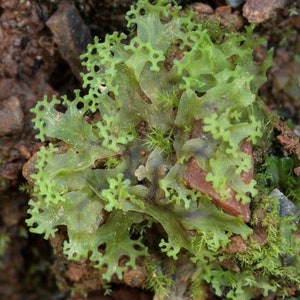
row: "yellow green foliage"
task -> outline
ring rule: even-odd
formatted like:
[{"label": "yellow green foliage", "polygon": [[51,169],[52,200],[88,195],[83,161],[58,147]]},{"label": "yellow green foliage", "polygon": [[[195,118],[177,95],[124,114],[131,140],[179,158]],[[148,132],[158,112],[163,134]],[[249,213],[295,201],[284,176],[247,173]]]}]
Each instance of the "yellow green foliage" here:
[{"label": "yellow green foliage", "polygon": [[[219,250],[225,248],[233,235],[239,235],[246,241],[253,232],[251,225],[243,223],[242,219],[226,214],[214,206],[208,196],[186,188],[183,179],[184,164],[192,155],[207,173],[207,179],[224,198],[228,193],[224,186],[229,186],[236,192],[238,200],[248,204],[253,197],[259,197],[255,179],[248,183],[241,181],[241,173],[249,171],[252,167],[250,158],[239,149],[246,139],[253,145],[259,145],[265,123],[258,112],[257,89],[265,81],[265,73],[270,64],[271,55],[263,65],[257,66],[252,63],[252,49],[262,41],[253,36],[252,28],[248,28],[246,33],[228,33],[217,41],[212,40],[208,30],[194,20],[193,11],[182,11],[180,7],[167,0],[159,0],[154,4],[147,0],[140,0],[126,15],[131,35],[112,33],[101,43],[97,37],[81,57],[87,72],[82,74],[83,86],[88,92],[84,95],[75,90],[75,98],[71,101],[65,97],[40,100],[32,111],[35,115],[33,122],[38,132],[36,137],[48,145],[38,151],[37,173],[32,175],[35,182],[28,212],[30,216],[26,221],[32,232],[43,234],[46,239],[55,235],[58,226],[65,226],[69,237],[64,243],[64,253],[71,260],[90,259],[99,270],[105,267],[104,279],[109,282],[114,273],[121,279],[125,270],[130,267],[135,268],[137,259],[152,254],[152,250],[147,243],[147,230],[138,236],[132,237],[132,228],[148,224],[158,223],[166,233],[159,238],[158,247],[162,259],[176,260],[183,251],[190,256],[202,275],[195,282],[207,281],[218,295],[227,295],[228,299],[236,299],[245,285],[250,289],[248,300],[258,288],[262,288],[264,294],[281,286],[275,282],[277,274],[267,272],[254,261],[249,262],[241,257],[236,258],[237,264],[241,262],[241,274],[228,270],[224,270],[220,263]],[[191,139],[190,130],[194,123],[201,120],[205,136]],[[163,295],[164,283],[148,280],[148,287],[158,288]],[[170,279],[161,274],[167,287],[172,286]],[[277,269],[278,258],[284,254],[282,249],[275,256]],[[251,269],[252,274],[247,273],[247,264],[256,266]],[[152,269],[159,269],[160,259]],[[118,263],[126,257],[125,264]],[[294,231],[292,226],[286,230]]]}]

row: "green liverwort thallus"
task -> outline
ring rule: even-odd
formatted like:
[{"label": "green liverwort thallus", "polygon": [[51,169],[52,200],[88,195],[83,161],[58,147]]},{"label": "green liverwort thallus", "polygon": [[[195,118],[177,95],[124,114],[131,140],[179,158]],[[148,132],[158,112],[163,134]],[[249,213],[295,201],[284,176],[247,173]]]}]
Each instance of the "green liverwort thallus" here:
[{"label": "green liverwort thallus", "polygon": [[[171,262],[187,252],[199,272],[192,286],[192,295],[197,289],[197,282],[208,282],[218,296],[227,295],[228,299],[240,299],[241,291],[247,291],[249,300],[259,286],[265,294],[278,288],[277,274],[264,273],[262,262],[261,267],[243,257],[233,258],[240,269],[240,273],[222,267],[221,261],[232,258],[223,251],[231,241],[232,236],[238,235],[245,241],[250,238],[253,231],[251,224],[245,224],[241,218],[230,216],[214,206],[208,196],[186,188],[182,175],[188,161],[192,156],[207,173],[207,179],[218,193],[225,197],[227,192],[223,187],[228,184],[236,193],[236,200],[247,203],[258,194],[255,180],[246,183],[241,180],[241,174],[252,167],[249,157],[239,149],[245,139],[253,145],[258,145],[265,126],[257,99],[257,90],[265,79],[265,73],[270,64],[270,58],[259,67],[252,63],[253,48],[262,41],[254,39],[251,27],[243,34],[234,32],[220,35],[217,40],[212,40],[209,30],[195,20],[193,11],[183,10],[171,1],[159,0],[154,4],[146,0],[141,0],[126,15],[130,36],[116,33],[106,36],[103,43],[96,37],[81,59],[88,72],[82,74],[83,87],[89,91],[84,95],[75,90],[75,98],[71,101],[65,97],[40,100],[32,111],[35,115],[34,126],[39,131],[36,137],[47,144],[38,151],[37,172],[31,175],[35,182],[28,212],[30,216],[26,221],[32,232],[43,234],[47,238],[54,236],[59,226],[66,226],[68,236],[64,243],[64,254],[71,260],[90,259],[98,269],[106,268],[103,279],[109,282],[114,273],[121,279],[125,270],[136,267],[138,258],[146,258],[154,252],[147,242],[147,229],[154,223],[160,224],[166,234],[160,238],[159,246],[162,261],[157,260],[157,269],[167,254]],[[191,138],[191,129],[196,121],[202,121],[205,137]],[[295,281],[299,273],[290,266],[290,275],[285,274],[288,281]],[[141,229],[138,237],[132,238],[132,227]],[[119,264],[120,258],[127,257],[126,264]],[[267,251],[262,259],[268,259]],[[152,281],[157,279],[149,274]],[[247,262],[252,268],[247,270]],[[224,275],[228,280],[220,280]]]}]

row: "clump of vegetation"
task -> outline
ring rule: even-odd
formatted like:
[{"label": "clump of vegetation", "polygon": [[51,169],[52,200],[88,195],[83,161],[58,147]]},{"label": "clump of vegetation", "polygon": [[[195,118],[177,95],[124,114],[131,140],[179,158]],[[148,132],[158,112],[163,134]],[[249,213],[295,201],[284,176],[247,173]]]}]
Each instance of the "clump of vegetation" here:
[{"label": "clump of vegetation", "polygon": [[[147,0],[140,0],[126,15],[131,36],[115,33],[106,36],[104,43],[95,38],[81,58],[87,71],[82,77],[87,94],[83,95],[77,90],[72,101],[65,97],[40,100],[32,111],[35,115],[33,121],[38,133],[36,137],[46,144],[37,153],[36,171],[32,176],[34,183],[29,211],[30,217],[26,221],[32,232],[43,234],[46,239],[55,236],[59,226],[65,226],[67,231],[63,252],[71,260],[88,259],[94,263],[95,268],[104,269],[103,280],[108,284],[114,274],[121,280],[126,270],[137,267],[137,260],[155,255],[155,259],[147,269],[150,273],[143,286],[154,289],[156,295],[167,295],[174,284],[172,275],[177,271],[164,273],[163,263],[168,257],[169,267],[182,255],[192,261],[196,270],[188,293],[197,298],[209,284],[216,295],[234,299],[249,299],[260,294],[266,295],[271,291],[289,295],[288,287],[300,287],[299,265],[295,235],[296,225],[294,216],[279,216],[277,199],[261,193],[255,179],[243,180],[243,175],[253,171],[252,157],[242,149],[244,144],[259,147],[266,127],[265,119],[257,95],[258,88],[265,80],[265,74],[270,64],[270,52],[266,62],[258,66],[252,63],[252,49],[262,42],[253,35],[252,28],[248,27],[246,33],[227,33],[215,41],[211,39],[209,30],[196,21],[192,11],[182,11],[180,7],[167,0],[158,0],[154,4]],[[184,176],[192,159],[205,176],[205,181],[223,202],[233,194],[235,202],[248,208],[251,200],[255,209],[250,222],[246,223],[241,216],[228,214],[214,205],[212,195],[190,187]],[[159,224],[162,229],[158,244],[154,249],[148,239],[153,224]],[[257,228],[267,228],[264,244],[255,239]],[[228,251],[235,239],[240,239],[245,250]]]}]

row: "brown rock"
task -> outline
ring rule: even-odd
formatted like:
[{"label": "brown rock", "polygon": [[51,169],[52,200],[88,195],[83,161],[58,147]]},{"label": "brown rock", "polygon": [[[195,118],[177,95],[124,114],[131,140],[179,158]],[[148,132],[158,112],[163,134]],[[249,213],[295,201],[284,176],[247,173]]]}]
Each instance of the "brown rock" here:
[{"label": "brown rock", "polygon": [[207,172],[200,168],[198,164],[194,158],[189,163],[187,170],[183,173],[185,183],[188,188],[194,189],[204,194],[209,195],[217,206],[222,209],[227,213],[234,216],[241,216],[247,223],[250,219],[250,208],[249,204],[243,204],[235,199],[235,192],[231,189],[230,197],[226,200],[221,200],[220,194],[216,191],[214,189],[211,182],[206,181]]},{"label": "brown rock", "polygon": [[[245,141],[241,146],[241,151],[247,154],[251,160],[251,165],[253,166],[254,164],[254,162],[252,152],[252,146],[250,142],[249,141]],[[254,168],[252,167],[248,172],[242,172],[241,176],[244,183],[249,184],[253,178],[254,174]]]},{"label": "brown rock", "polygon": [[20,144],[18,148],[20,156],[23,158],[28,159],[26,160],[30,159],[31,155],[31,154],[27,147],[23,144]]},{"label": "brown rock", "polygon": [[34,181],[31,177],[31,174],[37,173],[36,172],[35,164],[37,160],[37,153],[35,153],[23,166],[22,170],[22,174],[23,176],[27,181],[30,185],[34,185]]},{"label": "brown rock", "polygon": [[226,247],[225,251],[228,253],[245,253],[247,250],[247,246],[245,242],[240,235],[235,235],[230,238],[231,239],[231,243]]},{"label": "brown rock", "polygon": [[4,136],[4,135],[16,133],[21,131],[23,127],[24,117],[22,109],[20,103],[19,99],[16,97],[11,97],[7,100],[4,100],[0,105],[0,136]]},{"label": "brown rock", "polygon": [[195,2],[197,3],[193,3],[191,6],[195,12],[199,14],[203,14],[212,15],[214,12],[212,7],[207,4],[199,2]]},{"label": "brown rock", "polygon": [[248,19],[249,23],[261,23],[271,18],[276,15],[276,10],[280,8],[283,8],[286,1],[272,0],[265,1],[257,0],[247,0],[244,6],[243,7],[243,16]]},{"label": "brown rock", "polygon": [[268,56],[267,50],[264,46],[260,45],[259,45],[255,47],[253,53],[254,64],[258,66],[261,66],[267,59],[267,54]]},{"label": "brown rock", "polygon": [[68,266],[68,270],[65,273],[66,277],[75,282],[76,282],[80,281],[83,277],[87,275],[88,271],[85,263],[80,263],[70,262]]},{"label": "brown rock", "polygon": [[83,71],[79,57],[82,53],[86,52],[86,45],[92,41],[92,37],[88,27],[84,23],[74,4],[67,1],[61,1],[59,4],[58,9],[51,17],[46,23],[46,24],[50,29],[54,37],[54,41],[58,46],[59,51],[62,56],[67,62],[71,68],[74,75],[81,81],[80,73]]},{"label": "brown rock", "polygon": [[300,140],[294,132],[288,127],[286,123],[279,121],[275,122],[275,127],[278,131],[282,132],[277,136],[277,139],[282,146],[285,152],[285,154],[295,154],[297,157],[299,161],[300,159]]},{"label": "brown rock", "polygon": [[0,176],[5,178],[9,180],[12,180],[17,179],[20,169],[20,163],[9,163],[5,165],[0,169]]},{"label": "brown rock", "polygon": [[231,15],[232,11],[231,6],[227,5],[229,6],[220,6],[216,8],[215,12],[218,16],[225,17],[229,15]]},{"label": "brown rock", "polygon": [[[226,201],[222,200],[220,195],[213,187],[211,182],[206,181],[207,172],[200,167],[193,157],[188,164],[186,171],[184,173],[184,178],[185,184],[188,188],[197,190],[204,194],[209,195],[212,199],[216,206],[222,209],[227,213],[234,216],[241,216],[245,222],[249,222],[251,213],[249,204],[244,205],[239,201],[234,198],[236,194],[228,185],[227,188],[231,189],[230,196]],[[197,138],[206,134],[203,131],[203,123],[200,119],[193,124],[192,134],[191,132],[191,138]],[[241,146],[241,150],[248,155],[251,160],[253,166],[254,162],[253,163],[252,147],[251,142],[245,141]],[[253,177],[254,172],[253,168],[247,173],[242,173],[242,179],[247,185]]]},{"label": "brown rock", "polygon": [[268,234],[267,232],[267,228],[259,225],[260,226],[255,226],[253,229],[253,239],[257,242],[262,246],[265,246],[267,243]]},{"label": "brown rock", "polygon": [[136,269],[131,269],[124,272],[123,278],[126,285],[133,287],[141,287],[142,285],[145,281],[147,277],[147,274],[145,268],[143,267],[138,266]]},{"label": "brown rock", "polygon": [[240,268],[237,263],[236,264],[233,260],[227,259],[225,259],[220,262],[220,265],[226,269],[239,273],[240,272]]}]

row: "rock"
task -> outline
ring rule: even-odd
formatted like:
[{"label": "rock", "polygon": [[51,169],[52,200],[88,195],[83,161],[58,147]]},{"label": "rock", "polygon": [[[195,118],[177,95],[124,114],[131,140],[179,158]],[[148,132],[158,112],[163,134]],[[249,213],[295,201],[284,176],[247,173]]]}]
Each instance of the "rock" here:
[{"label": "rock", "polygon": [[226,0],[226,3],[232,7],[234,7],[234,8],[239,6],[243,4],[245,1],[246,0]]},{"label": "rock", "polygon": [[215,14],[217,18],[224,27],[225,25],[225,28],[230,28],[237,31],[241,29],[243,25],[243,21],[241,15],[234,13],[233,14],[232,7],[230,6],[220,6],[215,9]]},{"label": "rock", "polygon": [[212,15],[214,12],[212,7],[207,4],[205,4],[200,2],[196,2],[196,3],[191,4],[191,6],[196,13],[199,14],[208,15]]},{"label": "rock", "polygon": [[279,120],[275,123],[275,127],[280,133],[281,134],[277,135],[277,139],[281,145],[285,155],[290,155],[295,154],[298,159],[300,162],[300,140],[295,134],[287,125],[287,124]]},{"label": "rock", "polygon": [[126,285],[132,287],[141,287],[145,281],[147,277],[147,272],[145,268],[146,267],[138,266],[137,267],[137,268],[126,270],[123,275],[123,278]]},{"label": "rock", "polygon": [[17,179],[19,172],[21,163],[9,163],[0,168],[0,178],[2,177],[7,179],[9,180],[13,180]]},{"label": "rock", "polygon": [[82,80],[80,74],[83,70],[79,57],[82,53],[86,52],[86,48],[88,44],[92,41],[92,37],[89,28],[85,25],[83,20],[77,10],[74,4],[67,1],[61,1],[59,4],[58,9],[45,24],[49,27],[54,37],[54,40],[58,47],[59,51],[62,56],[68,63],[73,73],[80,81]]},{"label": "rock", "polygon": [[211,182],[206,181],[206,177],[207,173],[199,166],[195,159],[193,159],[189,162],[187,170],[184,173],[184,180],[187,187],[198,191],[211,197],[216,206],[222,209],[227,213],[234,216],[241,216],[245,222],[249,222],[250,218],[250,208],[249,204],[243,204],[235,199],[235,193],[232,189],[228,200],[221,200],[220,194],[216,191],[214,189]]},{"label": "rock", "polygon": [[[185,171],[183,175],[186,187],[197,190],[204,194],[209,195],[212,199],[216,206],[222,209],[227,213],[234,216],[241,216],[245,222],[249,222],[251,217],[250,204],[243,204],[239,201],[235,199],[236,193],[231,189],[227,186],[231,191],[229,198],[226,201],[222,200],[220,194],[216,191],[214,189],[211,182],[206,181],[207,172],[200,167],[197,162],[193,157],[189,162]],[[203,128],[203,123],[200,119],[194,123],[191,135],[191,138],[196,138],[204,135]],[[241,150],[248,155],[251,160],[252,167],[254,163],[252,151],[252,146],[250,142],[244,141],[241,146]],[[243,172],[241,175],[242,180],[247,184],[250,182],[254,175],[254,169],[252,168],[247,173]]]},{"label": "rock", "polygon": [[0,136],[17,133],[21,131],[23,128],[24,119],[24,115],[21,107],[19,99],[13,96],[1,102],[0,103]]},{"label": "rock", "polygon": [[241,236],[239,235],[233,235],[230,239],[231,241],[227,247],[226,247],[225,251],[228,253],[245,253],[247,250],[247,246],[245,242]]},{"label": "rock", "polygon": [[243,16],[248,19],[249,23],[261,23],[271,18],[276,15],[276,10],[284,7],[285,6],[286,0],[270,0],[266,1],[256,0],[247,0],[244,6],[243,7]]},{"label": "rock", "polygon": [[34,181],[31,177],[32,174],[36,173],[37,169],[36,171],[35,165],[37,160],[37,153],[34,153],[30,159],[23,165],[22,172],[23,177],[25,178],[30,185],[34,185]]},{"label": "rock", "polygon": [[296,215],[299,213],[297,208],[294,203],[285,196],[280,190],[276,188],[270,194],[271,197],[275,197],[278,199],[279,203],[279,213],[280,217],[283,217]]}]

